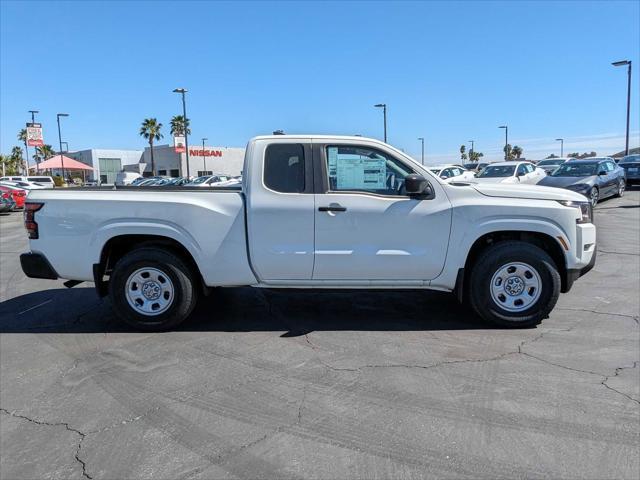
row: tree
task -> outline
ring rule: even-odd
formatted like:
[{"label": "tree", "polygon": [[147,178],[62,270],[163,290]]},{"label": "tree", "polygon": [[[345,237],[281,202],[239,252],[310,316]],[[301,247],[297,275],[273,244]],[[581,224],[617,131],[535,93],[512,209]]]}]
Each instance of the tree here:
[{"label": "tree", "polygon": [[34,158],[39,164],[39,160],[40,156],[43,160],[45,160],[52,157],[57,154],[56,153],[54,149],[53,149],[51,145],[46,144],[41,146],[36,147],[36,155],[35,153]]},{"label": "tree", "polygon": [[598,154],[594,151],[588,152],[590,153],[585,152],[581,154],[578,152],[571,153],[566,156],[569,158],[583,159],[585,158],[594,157]]},{"label": "tree", "polygon": [[507,144],[503,149],[504,154],[505,152],[505,159],[508,160],[512,160],[514,157],[512,150],[512,146],[509,144]]},{"label": "tree", "polygon": [[186,129],[187,135],[191,135],[190,125],[190,121],[187,117],[186,122],[185,121],[185,117],[182,115],[175,115],[171,120],[170,124],[171,126],[170,131],[171,135],[185,135],[185,123],[187,128]]},{"label": "tree", "polygon": [[469,155],[469,157],[470,161],[475,163],[479,162],[480,158],[483,157],[483,153],[481,152],[477,152],[474,150],[470,150]]},{"label": "tree", "polygon": [[16,146],[12,148],[10,157],[15,165],[15,170],[18,172],[16,173],[23,172],[26,174],[25,163],[23,156],[23,152],[22,147]]},{"label": "tree", "polygon": [[552,154],[546,157],[546,159],[550,159],[559,158],[559,157],[552,153]]},{"label": "tree", "polygon": [[[27,164],[28,162],[28,155],[27,134],[27,130],[25,129],[21,129],[18,134],[17,137],[19,141],[23,142],[27,156]],[[25,167],[24,171],[25,175],[28,174],[28,165],[25,165]]]},{"label": "tree", "polygon": [[466,151],[466,147],[465,145],[461,145],[460,148],[461,160],[466,160],[467,158]]},{"label": "tree", "polygon": [[154,158],[154,154],[153,147],[154,141],[159,140],[163,138],[163,134],[161,133],[162,123],[159,123],[156,118],[147,118],[142,122],[139,134],[148,141],[150,146],[151,164],[151,168],[152,176],[156,176],[155,169]]},{"label": "tree", "polygon": [[514,145],[511,151],[513,157],[514,155],[516,159],[520,159],[523,152],[523,149],[520,147],[516,145]]}]

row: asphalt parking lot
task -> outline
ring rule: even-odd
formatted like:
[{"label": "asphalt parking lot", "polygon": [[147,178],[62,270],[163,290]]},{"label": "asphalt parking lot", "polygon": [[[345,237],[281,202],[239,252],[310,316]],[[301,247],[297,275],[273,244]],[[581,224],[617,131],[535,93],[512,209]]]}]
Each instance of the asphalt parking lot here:
[{"label": "asphalt parking lot", "polygon": [[201,302],[192,319],[177,331],[159,334],[133,333],[115,319],[107,301],[99,300],[89,283],[65,290],[61,281],[28,280],[19,268],[18,254],[28,249],[21,214],[0,215],[0,478],[155,478],[160,479],[241,478],[640,478],[640,398],[639,385],[640,189],[634,188],[621,199],[604,200],[596,209],[599,259],[593,272],[579,280],[538,329],[506,330],[484,325],[447,294],[435,292],[271,292],[245,288],[225,290]]}]

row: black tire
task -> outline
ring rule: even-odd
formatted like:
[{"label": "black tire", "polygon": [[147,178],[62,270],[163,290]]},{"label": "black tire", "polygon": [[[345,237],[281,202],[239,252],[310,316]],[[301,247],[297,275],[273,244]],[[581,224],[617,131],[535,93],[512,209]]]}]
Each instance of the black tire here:
[{"label": "black tire", "polygon": [[[561,279],[556,264],[546,252],[533,244],[521,241],[503,241],[490,246],[479,255],[470,274],[466,296],[469,303],[478,315],[485,320],[504,327],[515,328],[528,328],[538,325],[548,315],[555,305],[559,297],[561,286]],[[497,301],[492,298],[491,289],[492,278],[502,267],[513,262],[527,264],[537,271],[540,281],[540,289],[537,300],[524,310],[515,312],[504,309]]]},{"label": "black tire", "polygon": [[626,184],[626,183],[624,179],[620,179],[618,183],[618,189],[615,196],[619,198],[623,197],[624,195]]},{"label": "black tire", "polygon": [[[197,303],[198,287],[194,274],[181,258],[163,249],[151,247],[145,247],[136,249],[122,257],[116,264],[111,274],[109,284],[109,296],[114,309],[119,318],[140,331],[164,331],[175,327],[188,317]],[[160,272],[170,280],[173,295],[162,313],[145,315],[134,308],[127,299],[127,283],[130,276],[138,270],[146,268],[154,269]]]},{"label": "black tire", "polygon": [[589,200],[591,203],[593,208],[596,206],[599,200],[599,191],[598,187],[593,186],[589,192]]}]

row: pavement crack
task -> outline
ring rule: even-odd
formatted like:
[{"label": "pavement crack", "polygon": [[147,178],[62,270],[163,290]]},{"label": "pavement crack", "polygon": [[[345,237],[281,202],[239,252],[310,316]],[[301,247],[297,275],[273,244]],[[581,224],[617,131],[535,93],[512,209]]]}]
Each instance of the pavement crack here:
[{"label": "pavement crack", "polygon": [[614,251],[610,251],[599,249],[598,248],[598,253],[610,254],[617,255],[623,255],[636,256],[640,256],[640,254],[636,253],[622,252]]},{"label": "pavement crack", "polygon": [[92,477],[87,473],[86,462],[79,457],[82,443],[87,434],[70,426],[65,422],[57,422],[53,423],[34,419],[27,416],[18,414],[14,411],[10,411],[4,408],[0,408],[0,413],[6,414],[15,418],[19,418],[40,426],[64,427],[69,431],[76,433],[79,437],[78,444],[74,456],[75,460],[81,465],[82,470],[82,474],[84,478],[92,479]]},{"label": "pavement crack", "polygon": [[603,375],[599,373],[591,371],[579,369],[574,368],[559,364],[550,361],[534,355],[521,351],[520,350],[520,354],[537,360],[550,365],[572,371],[580,373],[595,375],[603,378]]},{"label": "pavement crack", "polygon": [[606,388],[619,394],[636,403],[640,404],[640,400],[638,400],[625,393],[618,390],[608,385],[607,383],[609,379],[618,376],[623,370],[630,369],[634,369],[638,367],[639,362],[635,361],[632,366],[616,368],[614,375],[608,376],[607,375],[601,383]]},{"label": "pavement crack", "polygon": [[614,313],[612,312],[605,312],[589,309],[578,308],[560,307],[556,307],[556,310],[575,311],[579,311],[596,314],[601,315],[605,315],[618,316],[633,319],[638,324],[638,316],[634,315]]},{"label": "pavement crack", "polygon": [[306,400],[307,390],[307,386],[305,385],[303,392],[302,398],[298,407],[297,422],[295,424],[300,425],[302,417],[303,408]]}]

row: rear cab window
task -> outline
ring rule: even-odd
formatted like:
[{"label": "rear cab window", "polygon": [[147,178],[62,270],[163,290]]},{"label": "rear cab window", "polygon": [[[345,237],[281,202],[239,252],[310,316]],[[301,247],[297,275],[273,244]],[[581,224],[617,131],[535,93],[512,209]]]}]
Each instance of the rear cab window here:
[{"label": "rear cab window", "polygon": [[265,154],[263,177],[264,185],[269,189],[281,193],[305,193],[307,186],[306,178],[307,162],[304,145],[296,143],[283,143],[279,144],[271,144],[267,146]]}]

